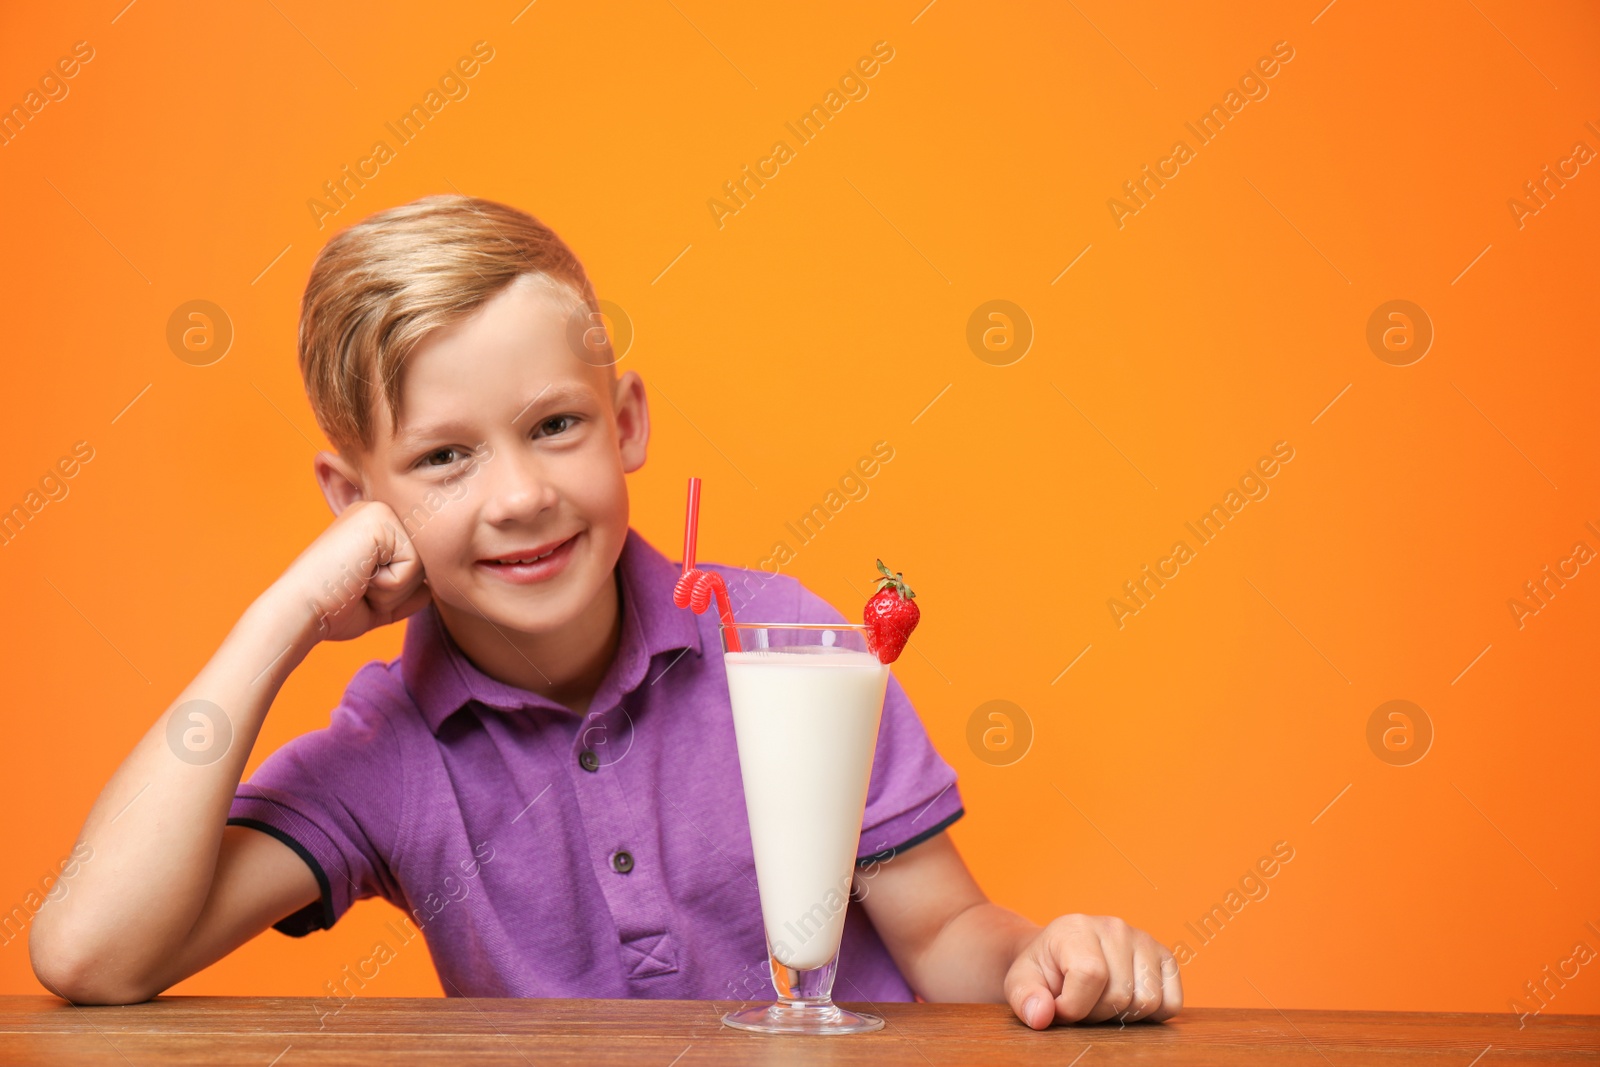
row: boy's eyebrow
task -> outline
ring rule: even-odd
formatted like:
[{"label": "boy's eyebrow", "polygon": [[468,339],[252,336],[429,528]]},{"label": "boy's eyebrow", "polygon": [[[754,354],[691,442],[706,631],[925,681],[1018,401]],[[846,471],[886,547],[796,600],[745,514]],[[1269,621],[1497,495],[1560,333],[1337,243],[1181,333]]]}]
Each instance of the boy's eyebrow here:
[{"label": "boy's eyebrow", "polygon": [[[529,410],[538,405],[549,407],[595,399],[595,391],[586,384],[574,383],[550,383],[524,404],[513,419],[512,424],[523,418]],[[397,447],[438,437],[448,436],[472,429],[472,424],[453,420],[448,420],[437,424],[407,428],[396,435],[393,442]]]}]

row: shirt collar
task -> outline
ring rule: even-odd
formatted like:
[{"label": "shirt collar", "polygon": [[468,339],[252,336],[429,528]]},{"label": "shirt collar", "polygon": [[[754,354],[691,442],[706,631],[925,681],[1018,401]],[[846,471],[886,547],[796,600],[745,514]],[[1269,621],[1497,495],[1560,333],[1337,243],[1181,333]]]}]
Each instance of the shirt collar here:
[{"label": "shirt collar", "polygon": [[[591,703],[591,713],[604,713],[643,682],[654,657],[669,652],[703,651],[699,620],[688,610],[675,607],[671,594],[681,571],[630,527],[616,568],[622,590],[622,630],[617,653]],[[508,712],[541,708],[569,714],[569,710],[544,696],[498,681],[485,674],[465,656],[443,624],[432,601],[408,620],[401,658],[401,671],[404,684],[435,735],[444,721],[471,701]]]}]

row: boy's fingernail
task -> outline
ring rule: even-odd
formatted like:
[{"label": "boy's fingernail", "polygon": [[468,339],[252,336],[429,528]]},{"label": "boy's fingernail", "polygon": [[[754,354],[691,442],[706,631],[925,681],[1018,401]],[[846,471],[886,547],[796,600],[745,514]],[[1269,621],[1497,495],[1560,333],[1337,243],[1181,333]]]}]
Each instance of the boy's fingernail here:
[{"label": "boy's fingernail", "polygon": [[1031,1026],[1033,1025],[1037,1010],[1041,1003],[1041,998],[1036,995],[1026,1000],[1023,1009],[1024,1021]]}]

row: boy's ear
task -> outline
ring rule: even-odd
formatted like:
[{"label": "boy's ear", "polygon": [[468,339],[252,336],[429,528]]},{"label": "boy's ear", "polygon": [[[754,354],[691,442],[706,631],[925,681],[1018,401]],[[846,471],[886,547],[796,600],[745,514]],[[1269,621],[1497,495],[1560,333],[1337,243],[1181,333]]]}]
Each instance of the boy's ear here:
[{"label": "boy's ear", "polygon": [[617,380],[614,393],[614,409],[618,434],[618,442],[625,473],[631,473],[641,468],[645,462],[650,429],[647,399],[642,380],[636,371],[628,371]]},{"label": "boy's ear", "polygon": [[352,504],[363,499],[365,495],[361,483],[361,475],[345,458],[333,452],[320,451],[314,459],[314,473],[323,494],[336,517]]}]

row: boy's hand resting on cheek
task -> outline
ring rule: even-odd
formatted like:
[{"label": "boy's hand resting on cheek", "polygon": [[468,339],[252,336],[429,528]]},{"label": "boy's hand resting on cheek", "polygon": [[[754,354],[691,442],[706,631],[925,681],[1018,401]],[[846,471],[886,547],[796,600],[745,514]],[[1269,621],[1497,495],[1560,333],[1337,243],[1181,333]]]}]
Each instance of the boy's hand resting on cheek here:
[{"label": "boy's hand resting on cheek", "polygon": [[320,536],[297,557],[277,583],[289,596],[306,605],[317,640],[349,640],[404,618],[425,606],[431,597],[420,556],[395,512],[380,501],[356,501],[344,509]]},{"label": "boy's hand resting on cheek", "polygon": [[1008,970],[1004,982],[1005,997],[1021,1020],[1034,1029],[1044,1029],[1054,1023],[1151,1020],[1160,1021],[1175,1015],[1182,1006],[1182,990],[1178,964],[1170,952],[1147,933],[1115,917],[1074,914],[1056,918],[1027,945]]}]

